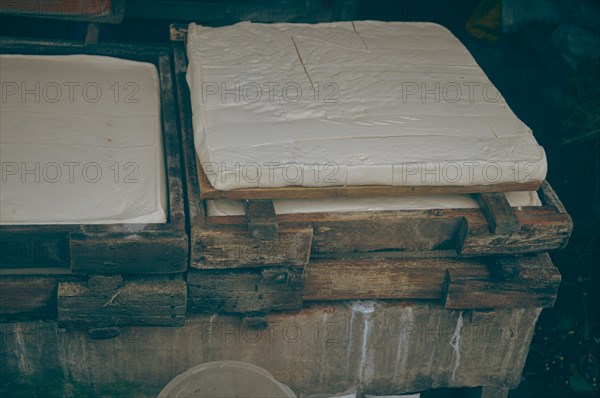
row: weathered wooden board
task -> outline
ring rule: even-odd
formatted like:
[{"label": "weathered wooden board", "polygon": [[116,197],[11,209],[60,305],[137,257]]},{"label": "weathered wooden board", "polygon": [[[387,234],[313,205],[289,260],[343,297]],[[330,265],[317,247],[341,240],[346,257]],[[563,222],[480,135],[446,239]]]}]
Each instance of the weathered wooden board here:
[{"label": "weathered wooden board", "polygon": [[503,193],[483,193],[481,194],[475,195],[488,222],[491,232],[495,234],[506,234],[515,233],[520,230],[520,223],[507,199]]},{"label": "weathered wooden board", "polygon": [[116,233],[106,234],[72,233],[70,239],[71,268],[73,272],[85,274],[125,273],[134,274],[158,274],[183,272],[187,269],[188,239],[185,233],[177,234],[137,233]]},{"label": "weathered wooden board", "polygon": [[487,269],[475,268],[448,268],[444,288],[444,304],[446,308],[455,309],[479,309],[553,307],[561,280],[560,274],[553,264],[547,254],[537,256],[519,258],[519,264],[515,272],[500,279]]},{"label": "weathered wooden board", "polygon": [[460,240],[458,244],[460,255],[465,256],[476,256],[487,255],[543,252],[563,248],[567,246],[573,227],[572,220],[567,213],[557,213],[545,207],[537,208],[530,207],[514,211],[521,226],[519,233],[502,234],[498,235],[489,232],[487,222],[480,217],[471,217],[464,226],[465,230],[459,234]]},{"label": "weathered wooden board", "polygon": [[277,239],[278,231],[278,226],[275,220],[276,214],[272,200],[245,200],[243,204],[250,236],[264,240],[273,240]]},{"label": "weathered wooden board", "polygon": [[91,273],[146,273],[181,273],[187,265],[188,241],[186,235],[186,221],[184,187],[178,120],[179,115],[175,93],[175,72],[172,67],[173,51],[171,46],[148,46],[108,43],[85,45],[75,42],[0,38],[0,53],[51,55],[83,54],[111,56],[154,64],[158,70],[161,92],[161,112],[168,194],[168,219],[166,223],[156,224],[61,225],[0,225],[0,268],[55,267],[72,266],[74,272]]},{"label": "weathered wooden board", "polygon": [[24,268],[38,267],[41,263],[50,267],[68,267],[68,252],[69,248],[68,243],[68,235],[62,232],[48,233],[34,233],[10,234],[0,230],[0,268],[11,268],[19,265]]},{"label": "weathered wooden board", "polygon": [[122,284],[117,284],[106,289],[98,289],[96,281],[90,282],[60,282],[58,289],[58,322],[61,327],[74,328],[80,328],[143,325],[148,326],[183,326],[185,319],[187,298],[186,283],[181,278],[153,277],[125,279]]},{"label": "weathered wooden board", "polygon": [[342,259],[323,259],[310,262],[305,268],[306,277],[304,299],[308,301],[325,301],[367,299],[412,299],[441,300],[443,292],[446,270],[451,267],[456,269],[485,268],[485,260],[437,259],[348,258]]},{"label": "weathered wooden board", "polygon": [[12,275],[0,274],[0,321],[26,320],[33,319],[55,319],[57,316],[57,296],[58,286],[60,282],[70,281],[73,282],[82,280],[83,277],[79,276],[70,275],[67,269],[55,270],[37,270],[38,274],[33,273],[13,274]]},{"label": "weathered wooden board", "polygon": [[192,230],[191,267],[198,268],[238,268],[269,265],[292,266],[304,266],[309,260],[313,230],[310,226],[289,224],[279,228],[277,239],[271,240],[263,240],[249,236],[247,226],[221,226],[197,228]]},{"label": "weathered wooden board", "polygon": [[198,270],[190,269],[187,274],[188,292],[188,308],[191,313],[230,313],[261,314],[276,311],[297,311],[302,310],[304,290],[303,268],[270,267],[272,268],[253,268],[229,270]]},{"label": "weathered wooden board", "polygon": [[323,301],[369,299],[419,299],[443,301],[448,308],[465,309],[492,308],[553,307],[561,277],[546,253],[532,256],[520,256],[513,259],[514,272],[510,275],[500,275],[496,269],[498,263],[496,258],[445,259],[439,258],[405,259],[381,258],[365,259],[367,258],[325,259],[310,262],[305,269],[306,277],[304,299],[308,301]]}]

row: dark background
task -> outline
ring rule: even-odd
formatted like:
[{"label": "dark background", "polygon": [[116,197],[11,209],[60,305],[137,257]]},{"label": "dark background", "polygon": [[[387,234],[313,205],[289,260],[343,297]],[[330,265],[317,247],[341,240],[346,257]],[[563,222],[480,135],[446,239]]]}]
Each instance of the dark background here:
[{"label": "dark background", "polygon": [[[574,230],[569,247],[551,255],[563,278],[555,308],[542,311],[520,387],[510,393],[510,397],[599,397],[600,341],[599,319],[600,263],[600,71],[598,54],[600,50],[600,1],[592,0],[446,0],[403,1],[333,0],[221,1],[117,1],[113,2],[113,16],[91,19],[100,23],[100,42],[115,41],[149,43],[166,43],[169,39],[169,24],[173,22],[195,22],[210,26],[222,26],[245,20],[260,22],[304,22],[311,23],[344,20],[426,21],[439,23],[450,29],[467,47],[494,84],[498,87],[517,116],[532,129],[539,143],[546,149],[549,165],[548,179],[574,219]],[[0,35],[7,36],[84,40],[88,23],[74,16],[63,19],[22,17],[6,14],[13,2],[3,2]],[[451,396],[454,392],[446,391],[444,396]]]}]

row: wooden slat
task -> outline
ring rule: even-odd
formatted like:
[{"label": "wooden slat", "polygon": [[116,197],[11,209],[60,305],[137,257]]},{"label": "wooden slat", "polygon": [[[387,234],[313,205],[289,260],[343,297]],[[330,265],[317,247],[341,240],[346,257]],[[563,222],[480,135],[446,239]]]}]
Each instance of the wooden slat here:
[{"label": "wooden slat", "polygon": [[520,257],[518,277],[498,279],[488,271],[476,268],[470,269],[457,269],[449,268],[447,272],[444,291],[444,304],[446,308],[455,309],[516,308],[553,307],[560,282],[560,275],[547,254],[543,254],[535,257]]},{"label": "wooden slat", "polygon": [[11,233],[6,230],[0,230],[0,269],[11,268],[33,268],[41,266],[52,267],[69,267],[69,254],[68,233],[60,231],[54,232],[37,232]]},{"label": "wooden slat", "polygon": [[486,265],[484,261],[452,259],[401,259],[379,258],[341,258],[337,259],[324,259],[310,262],[306,267],[305,301],[320,301],[370,299],[412,299],[441,300],[443,292],[446,270],[450,267],[457,269],[482,268],[484,273]]},{"label": "wooden slat", "polygon": [[173,234],[133,233],[127,234],[101,234],[73,233],[70,237],[70,247],[71,269],[73,273],[88,274],[162,274],[183,272],[187,269],[188,241],[187,236],[182,233],[177,236]]},{"label": "wooden slat", "polygon": [[476,195],[476,197],[485,216],[488,221],[491,232],[498,235],[515,233],[519,231],[521,227],[519,221],[504,194],[500,192],[495,192],[491,193],[483,193]]},{"label": "wooden slat", "polygon": [[510,234],[498,235],[490,232],[487,220],[483,217],[469,217],[465,226],[465,231],[458,236],[464,236],[464,240],[459,243],[460,255],[464,256],[497,255],[502,254],[513,255],[519,253],[530,253],[543,252],[565,247],[569,240],[573,227],[572,221],[568,214],[561,214],[550,208],[530,207],[514,211],[521,225],[519,232]]},{"label": "wooden slat", "polygon": [[190,255],[191,259],[190,266],[196,268],[233,268],[256,267],[271,265],[276,266],[303,266],[309,261],[313,230],[308,224],[290,224],[279,228],[278,237],[274,240],[261,240],[248,236],[246,226],[222,226],[194,228],[192,232],[192,246]]},{"label": "wooden slat", "polygon": [[21,274],[23,275],[2,275],[0,278],[0,321],[10,320],[49,319],[56,319],[57,315],[57,293],[59,282],[64,281],[73,281],[82,280],[82,278],[67,274],[54,274],[51,270],[48,275],[43,274],[35,275]]},{"label": "wooden slat", "polygon": [[455,185],[443,186],[345,186],[319,187],[306,187],[294,186],[278,188],[247,188],[224,191],[217,190],[212,186],[200,164],[197,159],[201,199],[224,199],[233,200],[256,199],[306,199],[340,197],[403,196],[449,194],[465,194],[495,192],[528,191],[536,191],[542,182],[534,181],[523,183],[505,183],[494,185],[484,185],[462,186]]},{"label": "wooden slat", "polygon": [[187,275],[188,291],[188,307],[191,312],[198,313],[232,313],[259,314],[277,311],[298,311],[302,309],[304,289],[303,269],[299,268],[272,267],[274,268],[257,268],[221,271],[223,270],[190,270]]},{"label": "wooden slat", "polygon": [[276,220],[276,216],[274,206],[272,200],[243,200],[245,214],[250,236],[257,239],[266,240],[276,240],[278,235],[278,228]]},{"label": "wooden slat", "polygon": [[196,155],[194,143],[192,121],[190,115],[192,114],[190,97],[186,79],[187,66],[186,62],[185,51],[182,44],[174,47],[174,58],[177,93],[177,101],[179,108],[179,120],[180,134],[182,145],[182,153],[184,164],[184,180],[186,184],[187,215],[190,224],[196,227],[204,225],[205,221],[205,211],[203,202],[199,199],[200,195],[197,169],[196,164]]},{"label": "wooden slat", "polygon": [[64,282],[59,284],[58,291],[58,322],[61,327],[77,328],[127,326],[139,325],[154,326],[183,326],[185,318],[187,293],[185,280],[169,280],[165,278],[148,278],[125,281],[122,286],[111,290],[99,291],[91,290],[87,282]]}]

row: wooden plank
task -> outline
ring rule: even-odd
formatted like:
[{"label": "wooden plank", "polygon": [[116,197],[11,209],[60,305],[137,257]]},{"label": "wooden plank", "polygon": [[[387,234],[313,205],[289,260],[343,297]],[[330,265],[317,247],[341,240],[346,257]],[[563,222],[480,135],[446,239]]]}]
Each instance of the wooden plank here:
[{"label": "wooden plank", "polygon": [[351,300],[362,299],[411,299],[444,300],[446,308],[499,308],[548,307],[553,305],[560,281],[560,275],[546,254],[519,258],[514,260],[519,269],[517,276],[499,280],[490,268],[490,263],[495,264],[496,260],[487,258],[473,259],[435,259],[348,258],[319,260],[309,263],[306,267],[305,301]]},{"label": "wooden plank", "polygon": [[187,237],[183,233],[178,236],[171,234],[158,235],[153,233],[100,234],[74,233],[70,237],[70,247],[71,269],[73,273],[90,274],[161,274],[183,272],[187,269],[188,241]]},{"label": "wooden plank", "polygon": [[59,281],[73,281],[82,280],[82,278],[71,275],[42,275],[2,275],[0,278],[0,321],[8,321],[38,319],[55,319],[57,316],[57,294]]},{"label": "wooden plank", "polygon": [[488,271],[479,268],[467,269],[448,269],[445,282],[444,293],[444,306],[451,309],[518,308],[540,307],[546,308],[554,305],[560,281],[560,275],[547,254],[543,254],[535,257],[520,257],[518,277],[499,280]]},{"label": "wooden plank", "polygon": [[460,240],[461,225],[465,220],[455,217],[442,217],[436,216],[435,211],[419,211],[400,218],[387,217],[383,218],[365,215],[363,219],[341,221],[327,220],[312,223],[314,231],[311,252],[311,259],[327,256],[343,256],[348,254],[365,253],[369,254],[396,253],[401,256],[413,255],[418,256],[425,256],[429,253],[449,251],[456,255],[457,244]]},{"label": "wooden plank", "polygon": [[161,91],[162,127],[164,140],[166,160],[169,213],[168,223],[172,228],[174,234],[185,232],[185,226],[186,220],[184,198],[184,173],[182,169],[182,157],[180,144],[178,123],[177,100],[174,93],[175,88],[175,70],[171,68],[172,59],[171,52],[157,54],[158,60],[158,66]]},{"label": "wooden plank", "polygon": [[448,259],[435,258],[429,259],[357,258],[341,258],[311,261],[305,268],[306,278],[304,300],[309,301],[323,301],[369,299],[408,299],[441,300],[443,292],[446,270],[451,267],[460,270],[474,268],[481,268],[485,271],[486,263],[480,260]]},{"label": "wooden plank", "polygon": [[54,267],[69,267],[69,260],[68,233],[58,231],[54,233],[37,232],[15,233],[10,233],[4,229],[0,231],[0,269],[11,268],[33,268],[41,266]]},{"label": "wooden plank", "polygon": [[464,236],[463,240],[458,244],[460,256],[473,256],[503,254],[512,255],[519,253],[528,253],[543,252],[566,247],[568,243],[573,227],[572,221],[569,215],[557,213],[554,209],[529,207],[514,211],[521,225],[520,231],[516,233],[499,235],[491,233],[487,221],[482,217],[470,217],[464,225],[465,229],[459,236]]},{"label": "wooden plank", "polygon": [[187,64],[183,45],[176,45],[173,50],[174,54],[174,58],[177,93],[177,102],[179,109],[179,120],[180,134],[182,145],[182,154],[184,162],[184,175],[186,183],[186,190],[187,212],[189,224],[197,227],[205,224],[205,211],[203,202],[200,199],[200,194],[196,161],[196,155],[194,143],[192,121],[190,116],[192,113],[190,95],[186,79]]},{"label": "wooden plank", "polygon": [[278,226],[275,219],[276,217],[274,206],[272,200],[243,200],[245,214],[249,232],[249,235],[254,238],[264,240],[276,240],[278,235]]},{"label": "wooden plank", "polygon": [[190,270],[187,275],[188,291],[188,307],[191,312],[212,314],[225,313],[262,314],[275,311],[298,311],[302,309],[304,289],[303,268],[274,267],[272,268],[249,268],[224,271],[218,270]]},{"label": "wooden plank", "polygon": [[438,186],[345,186],[317,187],[307,187],[293,186],[277,188],[245,188],[228,191],[217,190],[212,186],[200,164],[197,159],[201,199],[222,199],[233,200],[256,199],[306,199],[340,197],[363,197],[386,196],[404,196],[450,194],[465,194],[495,192],[530,191],[537,191],[542,181],[533,181],[524,183],[516,182],[488,185],[458,186],[459,185]]},{"label": "wooden plank", "polygon": [[187,293],[185,280],[170,280],[166,278],[155,278],[147,277],[124,281],[123,285],[115,289],[100,291],[93,291],[86,282],[63,282],[58,285],[58,321],[60,327],[75,328],[130,326],[136,325],[145,326],[183,326],[185,318]]},{"label": "wooden plank", "polygon": [[489,224],[490,232],[497,234],[506,234],[517,233],[520,229],[520,223],[508,201],[503,193],[494,192],[492,193],[483,193],[476,195],[479,204]]},{"label": "wooden plank", "polygon": [[279,228],[278,238],[274,240],[261,240],[248,236],[247,228],[243,226],[220,226],[210,227],[206,226],[192,229],[191,263],[191,267],[198,268],[234,268],[257,267],[269,265],[290,266],[304,266],[309,260],[313,230],[309,225],[301,224],[291,224]]}]

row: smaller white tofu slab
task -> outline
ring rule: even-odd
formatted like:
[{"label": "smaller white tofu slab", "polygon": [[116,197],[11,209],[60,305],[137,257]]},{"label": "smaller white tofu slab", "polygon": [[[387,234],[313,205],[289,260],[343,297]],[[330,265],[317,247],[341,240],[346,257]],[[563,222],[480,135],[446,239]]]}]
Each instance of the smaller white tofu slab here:
[{"label": "smaller white tofu slab", "polygon": [[161,121],[160,83],[155,65],[108,57],[82,55],[58,56],[2,55],[0,61],[2,88],[0,128],[0,154],[2,169],[0,196],[0,224],[73,224],[162,223],[166,221],[167,195]]},{"label": "smaller white tofu slab", "polygon": [[445,27],[430,23],[357,21],[315,24],[260,24],[245,22],[231,26],[211,28],[190,24],[188,34],[189,64],[187,78],[191,93],[195,147],[202,166],[211,184],[219,190],[256,187],[374,185],[401,185],[408,186],[489,185],[544,180],[547,169],[545,154],[526,125],[515,116],[504,99],[466,49]]}]

